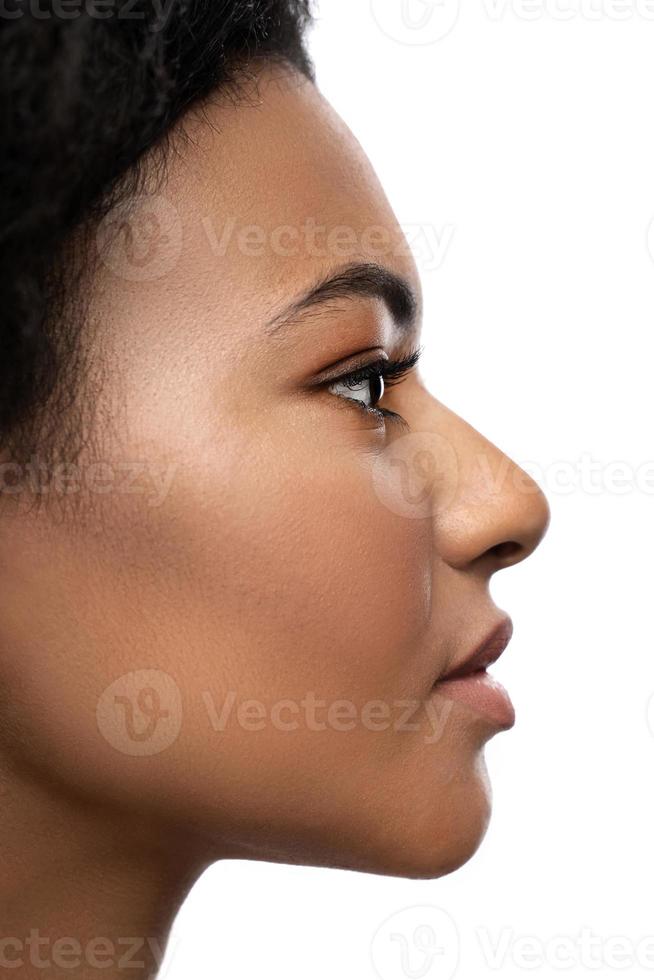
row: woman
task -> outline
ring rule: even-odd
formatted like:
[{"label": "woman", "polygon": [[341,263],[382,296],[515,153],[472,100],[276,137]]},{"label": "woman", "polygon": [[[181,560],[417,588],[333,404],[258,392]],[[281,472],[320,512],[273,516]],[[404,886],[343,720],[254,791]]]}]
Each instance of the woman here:
[{"label": "woman", "polygon": [[204,867],[223,857],[321,865],[418,878],[442,876],[472,856],[487,826],[490,800],[482,751],[490,737],[513,724],[512,704],[486,672],[510,639],[511,623],[488,596],[492,573],[528,557],[544,534],[550,515],[542,492],[514,463],[429,393],[420,375],[421,299],[419,275],[392,210],[361,147],[317,90],[303,42],[310,15],[304,0],[172,0],[167,4],[99,1],[95,4],[7,8],[2,29],[2,446],[0,644],[3,879],[0,891],[5,963],[31,976],[34,930],[50,940],[37,953],[66,975],[118,975],[121,937],[142,937],[137,957],[150,974],[178,906]]}]

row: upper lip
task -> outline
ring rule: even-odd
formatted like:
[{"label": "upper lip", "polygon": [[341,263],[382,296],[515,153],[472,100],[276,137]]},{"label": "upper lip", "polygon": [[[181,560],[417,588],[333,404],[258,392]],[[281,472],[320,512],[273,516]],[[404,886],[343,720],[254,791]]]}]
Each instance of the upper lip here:
[{"label": "upper lip", "polygon": [[506,616],[469,655],[454,665],[452,669],[438,679],[445,680],[463,677],[484,670],[497,661],[510,641],[513,631],[513,624],[511,618]]}]

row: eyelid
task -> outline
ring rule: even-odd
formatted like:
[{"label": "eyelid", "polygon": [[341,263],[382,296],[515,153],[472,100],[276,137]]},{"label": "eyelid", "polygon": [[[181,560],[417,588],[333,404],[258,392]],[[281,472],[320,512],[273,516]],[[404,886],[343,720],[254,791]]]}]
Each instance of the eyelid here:
[{"label": "eyelid", "polygon": [[[417,364],[424,350],[423,345],[409,349],[408,353],[392,359],[383,351],[376,359],[359,363],[355,362],[351,367],[341,367],[339,373],[323,373],[311,384],[320,387],[340,381],[351,380],[364,380],[377,372],[384,378],[385,387],[390,387],[402,380]],[[364,351],[359,355],[359,359],[365,356],[369,351]]]},{"label": "eyelid", "polygon": [[[424,347],[420,346],[413,349],[405,356],[392,360],[387,357],[383,357],[357,368],[342,373],[336,377],[320,383],[320,387],[326,387],[340,382],[354,385],[367,380],[377,375],[382,377],[384,384],[384,394],[386,389],[400,383],[416,366],[423,352]],[[382,421],[388,421],[401,426],[408,431],[409,427],[407,422],[400,414],[381,407],[379,403],[375,406],[366,406],[357,399],[350,399],[344,396],[335,396],[345,403],[349,401],[367,415],[376,417]]]},{"label": "eyelid", "polygon": [[380,374],[384,381],[385,389],[397,384],[406,377],[409,372],[415,367],[421,356],[423,348],[419,347],[414,349],[406,356],[393,360],[386,358],[368,364],[347,373],[337,380],[365,380],[375,373]]}]

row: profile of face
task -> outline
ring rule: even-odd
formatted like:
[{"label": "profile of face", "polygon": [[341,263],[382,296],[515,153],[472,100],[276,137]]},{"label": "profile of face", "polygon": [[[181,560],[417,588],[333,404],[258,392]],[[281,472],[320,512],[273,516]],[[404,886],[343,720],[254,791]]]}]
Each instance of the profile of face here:
[{"label": "profile of face", "polygon": [[102,225],[98,233],[99,259],[89,285],[87,346],[95,422],[75,467],[40,484],[38,506],[21,506],[30,493],[4,494],[0,612],[3,719],[0,750],[19,787],[71,836],[102,825],[134,855],[157,849],[195,866],[224,857],[277,861],[421,878],[449,873],[475,853],[489,820],[489,788],[483,753],[489,738],[512,725],[511,708],[484,676],[446,682],[490,636],[487,661],[507,642],[506,616],[489,598],[492,574],[529,556],[550,520],[546,498],[525,472],[427,390],[415,354],[432,339],[421,335],[421,287],[417,268],[374,171],[355,138],[313,84],[296,72],[264,65],[253,75],[251,99],[216,99],[188,117],[160,187]]}]

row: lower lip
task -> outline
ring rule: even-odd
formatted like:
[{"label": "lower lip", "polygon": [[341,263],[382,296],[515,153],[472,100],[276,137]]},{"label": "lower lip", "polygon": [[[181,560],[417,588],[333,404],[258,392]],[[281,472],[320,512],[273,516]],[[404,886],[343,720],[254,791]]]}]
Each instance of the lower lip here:
[{"label": "lower lip", "polygon": [[510,729],[515,724],[515,711],[509,695],[503,686],[484,670],[462,677],[442,680],[435,685],[434,690],[445,698],[466,705],[501,729]]}]

